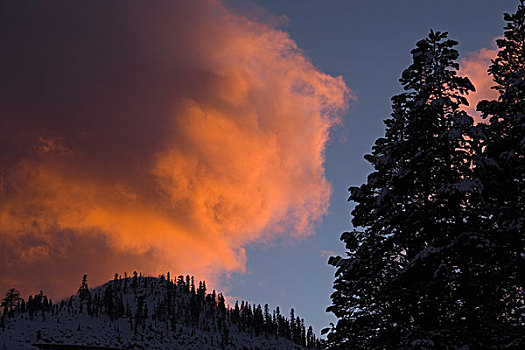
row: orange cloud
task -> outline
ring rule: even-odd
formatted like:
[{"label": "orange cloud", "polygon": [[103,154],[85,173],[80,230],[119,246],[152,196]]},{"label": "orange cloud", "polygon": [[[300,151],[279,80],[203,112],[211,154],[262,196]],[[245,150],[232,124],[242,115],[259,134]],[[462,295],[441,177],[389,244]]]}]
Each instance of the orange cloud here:
[{"label": "orange cloud", "polygon": [[459,74],[463,76],[467,76],[475,86],[476,91],[468,95],[467,98],[469,105],[466,112],[473,117],[476,122],[484,122],[476,108],[477,103],[482,100],[488,100],[497,99],[498,95],[497,91],[491,88],[495,84],[492,78],[487,72],[492,60],[497,56],[497,48],[483,48],[478,51],[470,52],[465,55],[465,57],[460,60],[460,69]]},{"label": "orange cloud", "polygon": [[74,292],[79,275],[89,273],[93,284],[110,278],[114,272],[135,269],[150,273],[188,273],[207,278],[245,268],[245,245],[291,232],[299,237],[312,233],[312,227],[326,212],[331,191],[324,172],[324,153],[330,130],[346,107],[350,92],[341,77],[332,77],[318,71],[288,35],[270,23],[253,20],[213,0],[185,2],[159,2],[152,6],[130,1],[124,9],[113,3],[97,9],[89,3],[56,2],[51,10],[37,3],[26,17],[27,9],[12,4],[13,20],[21,23],[9,42],[11,55],[1,58],[5,78],[0,87],[7,92],[0,120],[7,128],[0,132],[1,145],[0,250],[0,288],[14,286],[30,293],[42,288],[54,295]]}]

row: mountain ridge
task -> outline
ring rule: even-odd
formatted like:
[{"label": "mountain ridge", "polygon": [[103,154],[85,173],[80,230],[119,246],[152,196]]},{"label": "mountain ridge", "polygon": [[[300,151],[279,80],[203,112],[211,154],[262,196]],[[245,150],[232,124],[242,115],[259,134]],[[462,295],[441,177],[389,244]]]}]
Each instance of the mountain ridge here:
[{"label": "mountain ridge", "polygon": [[89,289],[86,274],[76,294],[55,304],[41,292],[23,301],[14,289],[10,289],[3,301],[4,310],[0,320],[0,349],[37,349],[33,344],[62,344],[63,349],[65,344],[124,349],[231,349],[239,350],[274,349],[305,349],[320,348],[321,343],[310,326],[307,331],[303,319],[298,318],[292,308],[289,319],[282,315],[278,307],[271,313],[268,306],[254,305],[244,301],[231,307],[226,303],[222,293],[207,293],[205,281],[195,286],[193,277],[181,275],[172,280],[170,276],[148,277],[134,272],[132,277],[115,274],[115,278],[102,285]]}]

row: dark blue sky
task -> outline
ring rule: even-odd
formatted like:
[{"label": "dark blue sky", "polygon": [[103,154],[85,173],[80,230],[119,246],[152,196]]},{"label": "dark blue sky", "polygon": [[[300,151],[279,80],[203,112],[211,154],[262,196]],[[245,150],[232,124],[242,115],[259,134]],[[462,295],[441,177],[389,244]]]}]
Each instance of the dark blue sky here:
[{"label": "dark blue sky", "polygon": [[426,36],[431,29],[449,32],[449,37],[459,41],[460,54],[491,47],[492,39],[503,33],[503,12],[514,12],[518,2],[514,0],[483,1],[467,0],[418,1],[414,0],[386,1],[355,1],[351,0],[329,1],[299,0],[293,1],[259,0],[255,2],[274,15],[288,17],[288,23],[284,28],[322,72],[342,76],[357,97],[344,117],[344,125],[334,130],[326,155],[326,173],[332,185],[332,195],[329,213],[318,227],[315,235],[303,241],[281,241],[265,247],[255,245],[248,249],[247,275],[234,276],[230,294],[261,303],[268,301],[284,310],[294,307],[318,332],[336,319],[324,311],[329,304],[334,270],[328,266],[326,252],[344,253],[343,245],[339,240],[340,233],[350,229],[351,204],[347,202],[347,187],[362,183],[371,169],[363,159],[363,155],[369,152],[375,140],[383,134],[383,120],[390,114],[390,98],[400,92],[399,78],[402,72],[410,63],[410,51],[418,40]]}]

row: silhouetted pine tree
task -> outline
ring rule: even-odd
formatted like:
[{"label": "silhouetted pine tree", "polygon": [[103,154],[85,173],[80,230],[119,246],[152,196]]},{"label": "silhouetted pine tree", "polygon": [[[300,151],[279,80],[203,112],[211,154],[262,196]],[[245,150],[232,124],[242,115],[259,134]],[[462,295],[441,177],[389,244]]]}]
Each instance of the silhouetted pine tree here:
[{"label": "silhouetted pine tree", "polygon": [[475,89],[468,79],[457,76],[457,42],[447,39],[447,33],[431,32],[427,38],[418,42],[412,53],[414,63],[404,71],[400,80],[406,92],[392,98],[393,110],[391,118],[387,119],[385,137],[377,140],[370,155],[364,157],[375,167],[364,185],[350,188],[350,200],[358,203],[352,213],[354,227],[364,229],[342,233],[341,240],[346,244],[348,258],[332,257],[329,263],[337,268],[331,307],[327,308],[338,317],[338,324],[329,329],[327,349],[454,349],[466,345],[472,349],[481,348],[486,327],[486,296],[495,294],[495,286],[485,285],[494,270],[484,271],[492,253],[490,241],[486,237],[487,218],[479,214],[482,207],[480,182],[474,170],[479,162],[480,146],[483,135],[473,124],[473,120],[461,108],[468,103],[464,95]]},{"label": "silhouetted pine tree", "polygon": [[104,308],[106,312],[110,317],[111,321],[117,318],[118,317],[118,313],[116,312],[117,308],[115,304],[115,295],[113,289],[115,285],[115,283],[113,284],[108,284],[105,290],[103,304],[104,302]]},{"label": "silhouetted pine tree", "polygon": [[495,261],[499,264],[498,277],[494,282],[500,286],[500,293],[494,301],[500,308],[500,318],[493,336],[495,347],[506,348],[512,343],[515,348],[525,348],[525,195],[525,3],[521,0],[516,13],[503,15],[506,22],[504,38],[497,40],[499,51],[489,70],[494,80],[499,96],[497,100],[480,102],[477,107],[485,118],[489,118],[490,123],[483,128],[488,137],[485,150],[485,163],[480,168],[483,173],[484,190],[487,211],[492,221],[492,228],[495,232],[493,244],[500,249]]},{"label": "silhouetted pine tree", "polygon": [[274,325],[273,324],[272,318],[270,313],[268,304],[266,303],[264,306],[264,329],[266,334],[269,334],[273,332]]},{"label": "silhouetted pine tree", "polygon": [[81,285],[78,290],[77,294],[78,294],[81,301],[89,301],[91,298],[91,296],[87,282],[87,276],[88,275],[84,274],[82,280]]},{"label": "silhouetted pine tree", "polygon": [[296,331],[295,316],[295,312],[294,308],[291,308],[290,313],[290,317],[289,330],[288,335],[289,333],[289,338],[290,340],[294,340],[296,337]]},{"label": "silhouetted pine tree", "polygon": [[3,298],[1,303],[1,307],[4,307],[5,312],[8,313],[15,309],[20,301],[22,300],[20,296],[20,292],[14,288],[10,288],[6,293],[4,298]]},{"label": "silhouetted pine tree", "polygon": [[138,285],[138,275],[137,271],[134,271],[133,274],[132,285],[132,289],[137,289]]}]

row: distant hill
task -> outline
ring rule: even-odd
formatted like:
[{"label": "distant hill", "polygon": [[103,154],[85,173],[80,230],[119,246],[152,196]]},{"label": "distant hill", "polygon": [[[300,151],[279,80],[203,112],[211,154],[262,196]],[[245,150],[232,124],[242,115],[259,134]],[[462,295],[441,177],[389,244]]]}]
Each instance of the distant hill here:
[{"label": "distant hill", "polygon": [[22,300],[14,289],[7,292],[2,304],[3,311],[0,321],[0,349],[79,349],[78,345],[103,348],[132,349],[234,349],[238,350],[301,349],[320,348],[320,344],[311,327],[305,329],[304,320],[295,316],[293,308],[289,317],[282,316],[279,309],[270,312],[268,305],[252,305],[243,301],[230,308],[226,305],[223,295],[214,291],[207,293],[205,282],[199,282],[196,287],[192,278],[180,276],[175,280],[162,275],[158,278],[141,276],[136,273],[131,277],[120,277],[116,275],[114,280],[93,289],[88,289],[86,275],[77,294],[58,303],[54,303],[41,293]]}]

